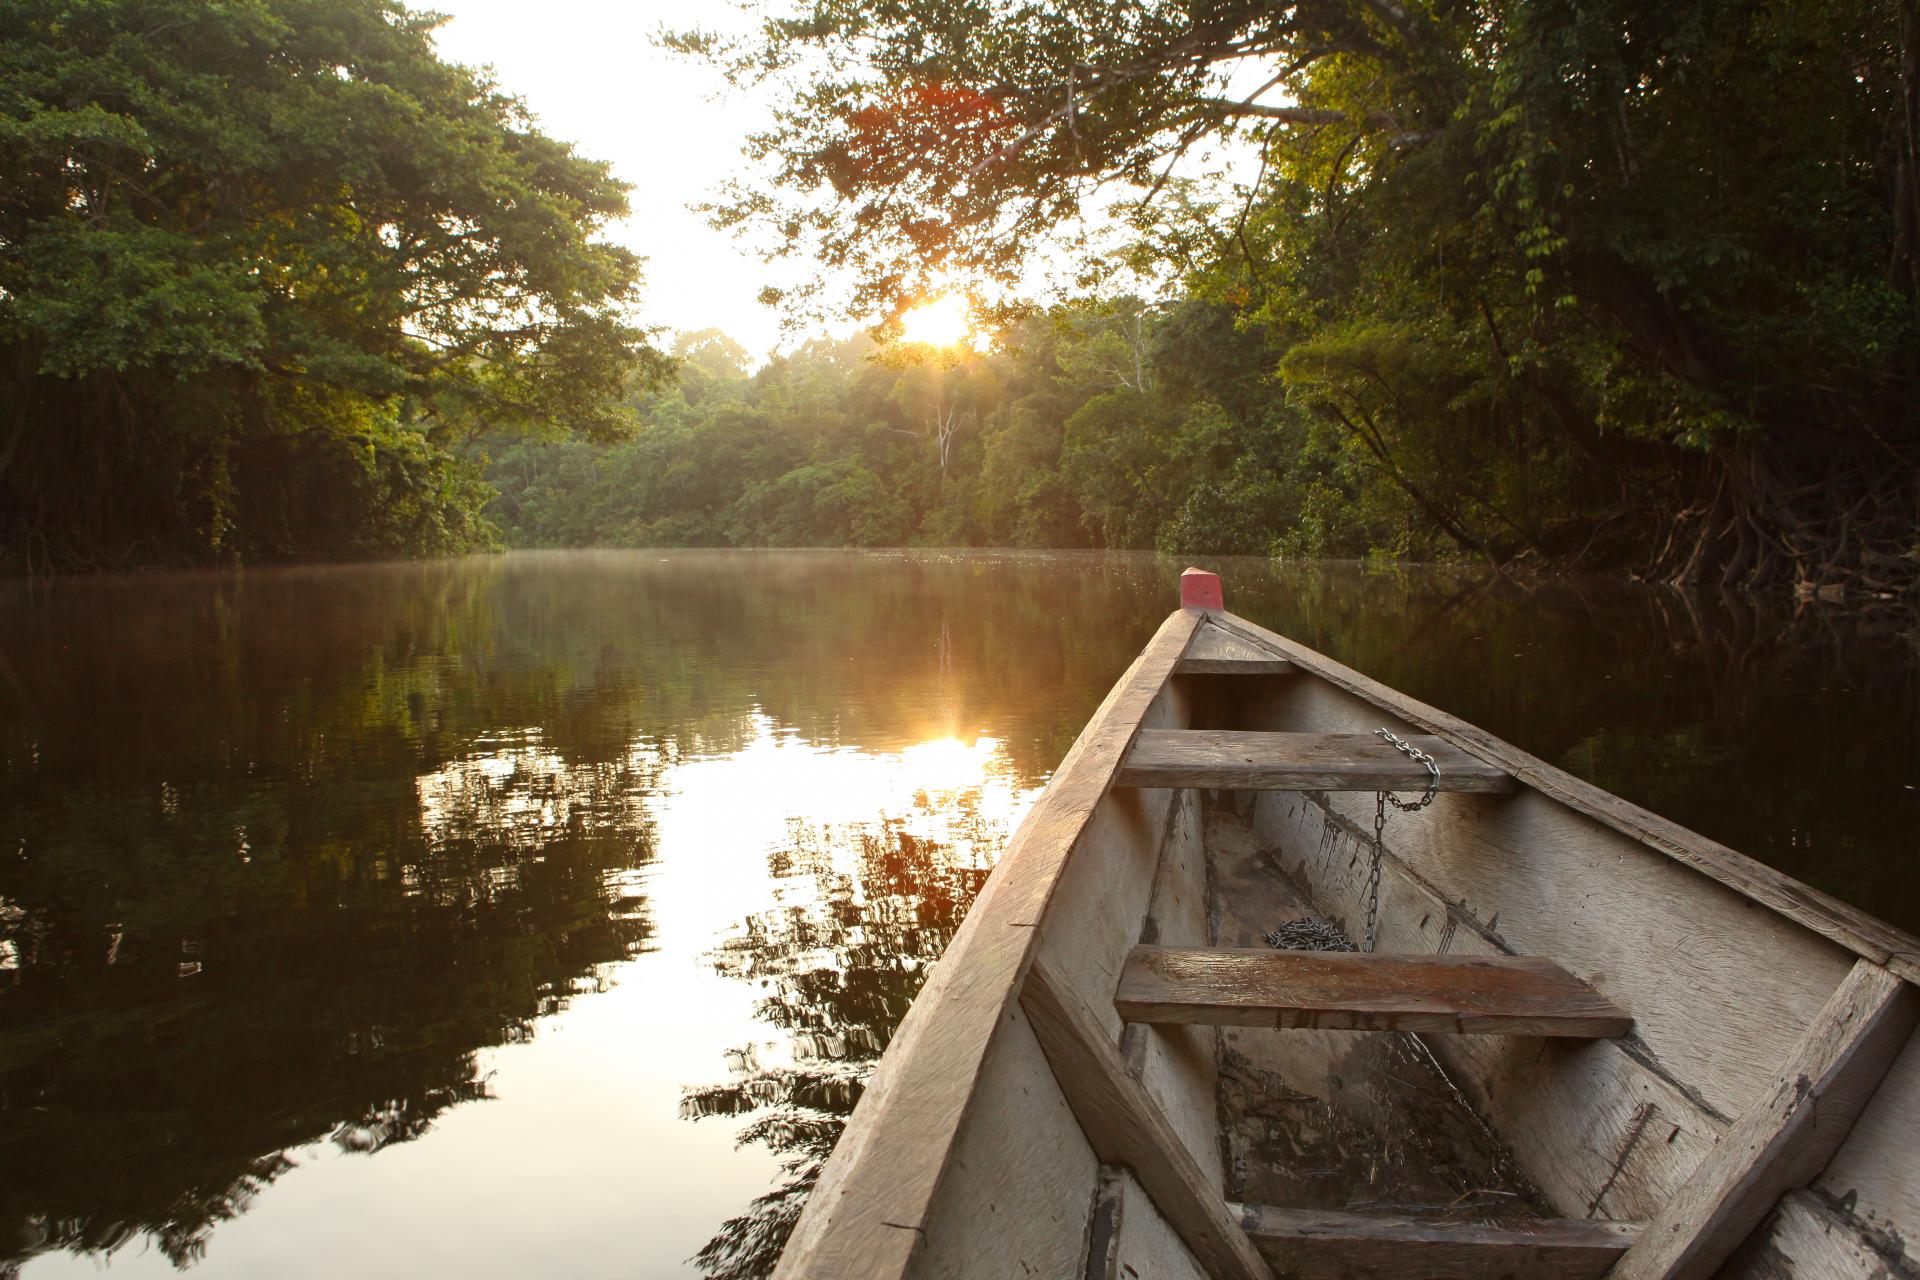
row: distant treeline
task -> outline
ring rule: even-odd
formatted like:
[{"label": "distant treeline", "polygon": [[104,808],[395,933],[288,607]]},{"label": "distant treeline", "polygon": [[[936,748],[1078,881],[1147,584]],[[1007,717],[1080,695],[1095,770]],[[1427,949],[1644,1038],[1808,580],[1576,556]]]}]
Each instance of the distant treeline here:
[{"label": "distant treeline", "polygon": [[1291,407],[1272,379],[1264,335],[1239,328],[1232,308],[1195,301],[1159,308],[1126,301],[1059,308],[1018,321],[985,353],[910,346],[883,347],[866,337],[812,341],[750,373],[748,352],[714,330],[685,335],[673,346],[682,366],[677,384],[634,398],[638,432],[620,444],[514,441],[497,446],[486,477],[500,493],[487,511],[514,546],[833,546],[946,545],[1154,548],[1172,552],[1443,555],[1459,551],[1340,437]]}]

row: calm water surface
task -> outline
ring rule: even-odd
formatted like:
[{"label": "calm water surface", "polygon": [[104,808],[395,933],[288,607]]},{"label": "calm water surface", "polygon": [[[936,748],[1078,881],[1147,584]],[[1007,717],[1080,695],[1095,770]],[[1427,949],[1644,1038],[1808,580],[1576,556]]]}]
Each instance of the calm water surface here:
[{"label": "calm water surface", "polygon": [[[424,564],[0,585],[0,1275],[195,1275],[753,1276],[891,1032],[1018,819],[1091,710],[1168,610],[1177,566],[1142,556],[637,552],[536,554]],[[1524,591],[1446,572],[1227,563],[1229,606],[1908,928],[1920,928],[1920,646],[1912,617],[1583,583]]]}]

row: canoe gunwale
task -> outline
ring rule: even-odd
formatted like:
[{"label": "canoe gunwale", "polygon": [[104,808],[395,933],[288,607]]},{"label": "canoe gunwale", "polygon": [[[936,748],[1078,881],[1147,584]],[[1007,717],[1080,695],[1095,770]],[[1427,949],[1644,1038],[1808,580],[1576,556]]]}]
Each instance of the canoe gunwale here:
[{"label": "canoe gunwale", "polygon": [[1169,681],[1206,617],[1198,610],[1177,610],[1166,619],[1088,722],[1013,837],[949,947],[910,1008],[816,1185],[774,1272],[775,1278],[843,1276],[881,1279],[907,1275],[926,1238],[927,1228],[996,1039],[1004,1033],[1041,944],[1055,891],[1094,818],[1141,724]]},{"label": "canoe gunwale", "polygon": [[1510,774],[1518,783],[1564,805],[1641,844],[1723,884],[1752,901],[1913,982],[1920,983],[1920,940],[1815,888],[1808,886],[1724,845],[1599,788],[1460,719],[1391,688],[1315,651],[1224,610],[1209,612],[1210,622],[1295,664],[1303,673],[1323,680],[1422,731],[1446,738],[1460,749]]},{"label": "canoe gunwale", "polygon": [[[1740,1141],[1782,1080],[1753,1079],[1759,1066],[1792,1071],[1783,1087],[1807,1084],[1764,1038],[1768,1017],[1795,1037],[1827,1016],[1805,1004],[1815,976],[1845,961],[1856,975],[1892,980],[1911,1007],[1920,973],[1914,939],[1888,924],[1574,777],[1484,732],[1255,625],[1221,612],[1214,623],[1294,663],[1309,684],[1265,683],[1256,700],[1268,713],[1304,714],[1306,727],[1346,730],[1375,711],[1409,730],[1434,733],[1513,775],[1523,789],[1509,800],[1465,801],[1432,832],[1413,830],[1399,867],[1451,930],[1475,922],[1471,904],[1511,904],[1519,914],[1494,937],[1495,915],[1478,943],[1500,950],[1563,952],[1505,892],[1538,875],[1534,902],[1591,901],[1602,869],[1560,838],[1535,841],[1564,818],[1643,853],[1653,901],[1668,903],[1667,940],[1698,936],[1708,955],[1721,955],[1716,936],[1795,957],[1746,992],[1719,991],[1712,1038],[1688,1040],[1662,966],[1618,969],[1631,961],[1588,946],[1585,973],[1637,976],[1637,999],[1620,998],[1647,1022],[1647,1035],[1596,1045],[1586,1066],[1535,1079],[1533,1064],[1508,1051],[1429,1042],[1466,1087],[1470,1099],[1502,1133],[1527,1135],[1523,1167],[1555,1175],[1554,1202],[1578,1212],[1589,1184],[1613,1217],[1655,1217],[1678,1200],[1712,1207],[1726,1200],[1710,1186],[1715,1169],[1758,1184],[1788,1170],[1776,1185],[1801,1186],[1838,1212],[1816,1222],[1786,1210],[1791,1197],[1757,1196],[1730,1212],[1712,1211],[1664,1223],[1662,1234],[1686,1239],[1685,1253],[1641,1274],[1679,1280],[1703,1277],[1736,1246],[1744,1257],[1720,1274],[1760,1277],[1906,1275],[1915,1261],[1900,1240],[1920,1218],[1911,1142],[1920,1120],[1920,1039],[1909,1034],[1897,1060],[1881,1055],[1838,1091],[1856,1098],[1822,1108],[1840,1129],[1798,1155]],[[1300,795],[1290,803],[1321,819],[1275,817],[1276,828],[1294,830],[1300,856],[1312,861],[1317,831],[1339,828],[1362,845],[1369,838],[1349,821],[1354,807],[1334,796]],[[1590,1115],[1596,1084],[1613,1094],[1599,1144],[1589,1118],[1562,1125],[1557,1117]],[[1722,905],[1675,929],[1671,908],[1695,899]],[[1656,1094],[1608,1064],[1616,1043]],[[1723,963],[1697,972],[1724,987],[1737,970]],[[1292,873],[1309,878],[1335,869],[1323,858]],[[1661,1085],[1684,1090],[1671,1106],[1656,1095]],[[1843,972],[1825,995],[1829,1003],[1849,986]],[[1605,929],[1576,929],[1592,945]],[[1685,945],[1670,952],[1688,973]],[[1704,1107],[1710,1093],[1722,1109],[1717,1118]],[[1726,903],[1754,912],[1743,922]],[[1503,859],[1500,844],[1524,840]]]}]

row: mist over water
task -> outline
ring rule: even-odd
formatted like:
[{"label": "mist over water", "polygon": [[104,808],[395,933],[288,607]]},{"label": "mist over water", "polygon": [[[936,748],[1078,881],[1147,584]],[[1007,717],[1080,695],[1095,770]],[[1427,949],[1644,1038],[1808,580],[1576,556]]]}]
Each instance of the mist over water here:
[{"label": "mist over water", "polygon": [[[0,585],[0,1275],[122,1274],[273,1275],[758,1275],[899,1019],[1033,796],[1095,706],[1172,605],[1178,565],[1144,555],[644,551],[539,553],[422,563]],[[1912,615],[1588,582],[1523,589],[1452,571],[1222,562],[1229,607],[1908,929],[1920,928],[1920,875],[1909,856],[1920,803],[1920,646]]]}]

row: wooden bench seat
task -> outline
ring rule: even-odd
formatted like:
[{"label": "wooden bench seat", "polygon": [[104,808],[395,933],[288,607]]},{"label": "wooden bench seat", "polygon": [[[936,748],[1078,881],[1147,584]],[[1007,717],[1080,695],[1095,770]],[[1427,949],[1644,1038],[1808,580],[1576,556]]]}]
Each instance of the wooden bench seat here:
[{"label": "wooden bench seat", "polygon": [[[1425,791],[1430,779],[1426,767],[1377,735],[1147,729],[1138,733],[1115,778],[1115,787],[1140,787],[1322,791]],[[1501,792],[1513,789],[1512,779],[1501,769],[1483,762],[1438,737],[1418,734],[1407,741],[1434,757],[1440,771],[1439,791]]]},{"label": "wooden bench seat", "polygon": [[1420,1277],[1424,1280],[1487,1280],[1494,1277],[1524,1277],[1528,1280],[1599,1280],[1640,1236],[1644,1223],[1577,1219],[1526,1220],[1497,1224],[1416,1217],[1386,1212],[1361,1213],[1262,1206],[1232,1206],[1254,1245],[1292,1280],[1338,1280],[1378,1276]]},{"label": "wooden bench seat", "polygon": [[1538,957],[1371,954],[1137,946],[1129,953],[1114,1000],[1123,1019],[1137,1023],[1175,1023],[1324,1029],[1605,1038],[1625,1035],[1633,1019],[1599,992],[1550,960]]}]

